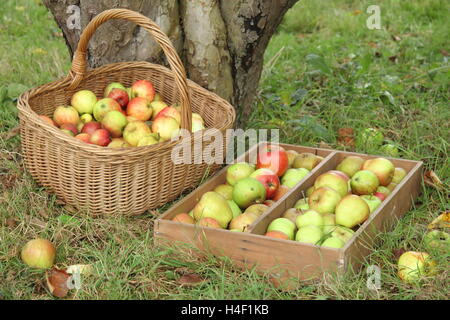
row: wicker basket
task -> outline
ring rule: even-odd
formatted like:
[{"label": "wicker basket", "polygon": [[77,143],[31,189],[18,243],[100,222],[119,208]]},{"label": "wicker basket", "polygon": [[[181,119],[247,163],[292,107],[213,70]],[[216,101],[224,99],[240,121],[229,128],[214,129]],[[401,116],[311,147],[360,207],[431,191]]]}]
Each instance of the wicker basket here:
[{"label": "wicker basket", "polygon": [[[191,128],[191,111],[199,113],[203,117],[206,127],[218,129],[223,138],[222,151],[225,156],[226,140],[225,131],[233,126],[235,119],[235,110],[228,102],[187,79],[183,65],[170,41],[154,22],[139,13],[124,9],[112,9],[103,12],[94,18],[82,33],[70,72],[67,78],[32,89],[22,94],[18,102],[23,157],[27,168],[36,181],[65,202],[79,209],[84,209],[96,216],[113,214],[132,215],[142,214],[146,210],[156,208],[174,199],[185,190],[196,185],[205,174],[214,172],[221,165],[215,164],[209,165],[203,161],[199,164],[194,164],[194,159],[197,155],[192,152],[192,164],[174,164],[170,158],[173,147],[184,141],[196,146],[200,145],[201,150],[212,146],[205,132],[201,131],[179,141],[169,141],[145,147],[116,149],[87,144],[67,135],[39,118],[37,114],[52,115],[57,106],[69,104],[71,96],[78,90],[84,88],[94,91],[98,97],[102,96],[104,89],[109,82],[120,82],[127,86],[140,79],[150,80],[166,102],[170,104],[179,102],[181,106],[181,128]],[[88,43],[92,35],[99,26],[110,19],[123,19],[132,21],[148,31],[163,49],[171,69],[145,62],[127,62],[110,64],[86,72],[86,54]]]}]

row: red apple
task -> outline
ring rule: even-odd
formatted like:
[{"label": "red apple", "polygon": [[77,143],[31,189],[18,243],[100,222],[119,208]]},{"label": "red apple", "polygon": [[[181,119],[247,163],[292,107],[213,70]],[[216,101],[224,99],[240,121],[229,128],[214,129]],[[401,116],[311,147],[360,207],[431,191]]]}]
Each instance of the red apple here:
[{"label": "red apple", "polygon": [[127,116],[129,116],[142,121],[148,121],[151,117],[153,110],[148,100],[142,97],[138,97],[131,99],[127,106],[126,110]]},{"label": "red apple", "polygon": [[107,97],[110,98],[114,99],[122,108],[126,107],[129,102],[129,97],[127,91],[123,89],[117,88],[113,88],[109,93]]},{"label": "red apple", "polygon": [[90,142],[93,144],[100,146],[107,146],[111,141],[111,137],[109,131],[108,131],[105,129],[99,129],[95,131],[91,136]]},{"label": "red apple", "polygon": [[64,130],[68,130],[72,132],[74,135],[74,136],[78,134],[79,133],[76,125],[69,123],[65,123],[60,126],[60,129]]},{"label": "red apple", "polygon": [[146,80],[140,80],[135,82],[134,82],[131,88],[132,97],[134,98],[136,97],[140,97],[144,98],[148,100],[148,102],[152,102],[154,98],[155,92],[155,91],[154,87],[152,83]]},{"label": "red apple", "polygon": [[109,98],[105,98],[100,100],[94,105],[93,110],[93,114],[95,119],[100,122],[107,113],[114,110],[118,111],[122,111],[122,109],[120,105],[113,99]]},{"label": "red apple", "polygon": [[127,90],[121,83],[115,82],[111,82],[113,83],[108,84],[104,91],[104,97],[106,98],[113,89],[117,88],[123,90]]},{"label": "red apple", "polygon": [[76,126],[79,122],[80,120],[78,112],[74,107],[70,106],[60,106],[55,109],[53,116],[53,119],[58,126],[62,126],[61,125],[66,123],[70,123]]},{"label": "red apple", "polygon": [[57,126],[57,124],[49,117],[45,115],[39,115],[40,118],[49,124],[55,126]]},{"label": "red apple", "polygon": [[175,119],[180,125],[181,121],[181,114],[173,107],[167,106],[169,107],[166,107],[159,112],[155,119],[156,119],[161,116],[169,116]]},{"label": "red apple", "polygon": [[153,110],[152,119],[153,121],[159,113],[161,111],[168,106],[165,102],[161,101],[154,101],[150,103]]},{"label": "red apple", "polygon": [[266,190],[266,198],[268,199],[272,199],[280,185],[280,181],[277,175],[272,172],[272,171],[268,169],[263,168],[255,171],[249,177],[254,178],[259,181],[263,184]]},{"label": "red apple", "polygon": [[89,134],[85,133],[81,133],[77,135],[76,134],[75,138],[82,141],[86,143],[90,143],[90,140],[91,136]]},{"label": "red apple", "polygon": [[271,170],[279,177],[285,173],[288,168],[288,157],[285,150],[281,147],[276,145],[265,145],[259,150],[257,158],[257,166],[256,164],[257,169],[266,168]]},{"label": "red apple", "polygon": [[108,130],[113,138],[117,138],[121,137],[124,129],[128,122],[125,115],[124,116],[121,112],[113,110],[107,113],[104,117],[102,121],[101,121],[103,128]]},{"label": "red apple", "polygon": [[90,135],[92,135],[96,130],[101,129],[101,125],[100,123],[95,121],[93,121],[86,123],[82,128],[81,133],[86,133]]},{"label": "red apple", "polygon": [[380,192],[376,192],[375,191],[374,196],[377,197],[382,201],[383,201],[385,200],[387,196],[384,194]]}]

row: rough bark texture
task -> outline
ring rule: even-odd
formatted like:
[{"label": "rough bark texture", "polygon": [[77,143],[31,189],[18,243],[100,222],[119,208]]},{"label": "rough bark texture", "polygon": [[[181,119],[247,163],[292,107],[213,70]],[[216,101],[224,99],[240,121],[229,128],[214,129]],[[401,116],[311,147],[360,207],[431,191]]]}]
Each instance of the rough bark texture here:
[{"label": "rough bark texture", "polygon": [[[71,54],[73,54],[79,39],[81,31],[94,16],[104,10],[112,8],[127,8],[141,13],[154,20],[169,37],[183,60],[190,79],[230,101],[236,108],[241,120],[245,120],[249,114],[261,74],[263,63],[263,55],[269,41],[282,19],[283,14],[298,0],[147,0],[44,0],[45,4],[53,14],[59,26],[62,30]],[[108,63],[120,61],[144,60],[158,63],[165,63],[161,50],[146,32],[131,23],[120,21],[110,21],[98,29],[89,46],[89,66],[95,67]],[[69,29],[67,21],[72,13],[67,9],[71,4],[80,7],[80,22],[81,30]]]}]

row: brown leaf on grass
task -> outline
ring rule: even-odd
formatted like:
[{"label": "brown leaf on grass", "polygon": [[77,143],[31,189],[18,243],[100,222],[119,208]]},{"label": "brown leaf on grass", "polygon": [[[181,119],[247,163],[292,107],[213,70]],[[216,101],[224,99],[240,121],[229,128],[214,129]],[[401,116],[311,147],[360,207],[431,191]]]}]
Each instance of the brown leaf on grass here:
[{"label": "brown leaf on grass", "polygon": [[354,10],[352,13],[354,16],[359,15],[363,12],[360,10]]},{"label": "brown leaf on grass", "polygon": [[55,202],[56,204],[64,206],[65,204],[66,206],[66,202],[64,200],[57,198]]},{"label": "brown leaf on grass", "polygon": [[32,217],[29,222],[31,224],[36,225],[42,228],[43,229],[47,227],[47,223],[35,217]]},{"label": "brown leaf on grass", "polygon": [[394,56],[390,56],[388,59],[392,62],[396,64],[398,61],[398,56],[396,55],[392,55]]},{"label": "brown leaf on grass", "polygon": [[46,275],[47,285],[49,290],[52,294],[53,295],[57,297],[62,298],[66,297],[69,290],[67,284],[70,277],[70,273],[69,275],[65,270],[61,270],[56,268],[52,268],[51,270],[46,273]]},{"label": "brown leaf on grass", "polygon": [[332,147],[330,145],[323,141],[321,141],[319,145],[319,148],[326,149],[332,149]]},{"label": "brown leaf on grass", "polygon": [[378,48],[378,44],[374,42],[369,42],[368,45],[372,48]]},{"label": "brown leaf on grass", "polygon": [[440,52],[442,55],[448,57],[450,55],[449,52],[443,49],[441,49]]},{"label": "brown leaf on grass", "polygon": [[49,217],[45,209],[44,208],[40,208],[37,212],[40,216],[48,220],[49,218]]},{"label": "brown leaf on grass", "polygon": [[203,278],[199,275],[195,273],[184,273],[178,280],[178,282],[183,286],[190,286],[197,285],[206,281],[207,280]]},{"label": "brown leaf on grass", "polygon": [[424,173],[424,183],[435,188],[439,189],[443,187],[443,183],[442,182],[435,172],[433,170],[429,170]]},{"label": "brown leaf on grass", "polygon": [[399,259],[402,254],[406,252],[407,251],[403,248],[399,248],[401,249],[394,249],[392,252],[394,256],[396,261]]},{"label": "brown leaf on grass", "polygon": [[14,137],[19,134],[20,130],[20,126],[16,126],[18,127],[13,128],[8,131],[1,134],[0,137],[1,138],[5,140],[8,140]]},{"label": "brown leaf on grass", "polygon": [[450,211],[448,211],[443,213],[436,218],[428,225],[428,229],[429,229],[450,228]]},{"label": "brown leaf on grass", "polygon": [[12,218],[8,218],[7,220],[6,218],[6,224],[10,229],[14,229],[17,225],[18,223],[16,219]]},{"label": "brown leaf on grass", "polygon": [[4,190],[5,189],[9,189],[14,187],[16,183],[19,178],[19,175],[17,174],[8,174],[4,175],[0,175],[0,185],[3,185]]},{"label": "brown leaf on grass", "polygon": [[342,145],[347,147],[354,148],[355,146],[354,129],[352,128],[340,128],[338,131],[338,140],[337,138],[338,143]]}]

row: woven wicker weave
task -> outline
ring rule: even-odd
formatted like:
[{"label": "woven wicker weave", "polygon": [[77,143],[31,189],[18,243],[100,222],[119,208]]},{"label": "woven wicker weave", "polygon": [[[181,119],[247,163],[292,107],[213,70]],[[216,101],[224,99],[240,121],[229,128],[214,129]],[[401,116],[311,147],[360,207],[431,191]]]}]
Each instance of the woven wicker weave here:
[{"label": "woven wicker weave", "polygon": [[[112,9],[103,12],[94,18],[82,33],[70,72],[67,78],[32,89],[22,94],[18,102],[21,132],[22,150],[27,169],[38,183],[45,187],[63,201],[96,216],[114,214],[133,215],[140,214],[149,209],[158,207],[174,199],[185,190],[196,185],[206,172],[214,172],[220,165],[196,164],[174,164],[171,160],[171,151],[178,142],[169,141],[145,147],[117,149],[101,147],[85,143],[67,135],[42,120],[38,115],[52,115],[57,106],[70,104],[70,97],[79,89],[90,89],[100,98],[104,89],[110,82],[119,82],[129,87],[135,80],[146,79],[152,82],[165,101],[170,104],[179,102],[181,106],[181,128],[191,128],[191,111],[199,113],[204,119],[206,127],[219,129],[224,138],[223,149],[225,154],[226,143],[225,134],[226,129],[231,128],[235,120],[235,109],[225,100],[186,79],[185,71],[180,59],[170,41],[154,22],[139,13],[124,9]],[[129,62],[109,64],[86,72],[86,54],[88,43],[92,35],[100,25],[110,19],[124,19],[134,22],[149,32],[163,49],[171,69],[145,62]],[[209,147],[210,140],[201,138],[206,134],[202,131],[190,136],[190,145],[201,144],[201,151]],[[192,159],[196,156],[193,152]]]}]

